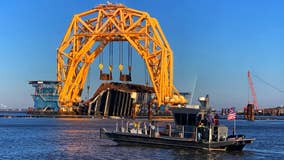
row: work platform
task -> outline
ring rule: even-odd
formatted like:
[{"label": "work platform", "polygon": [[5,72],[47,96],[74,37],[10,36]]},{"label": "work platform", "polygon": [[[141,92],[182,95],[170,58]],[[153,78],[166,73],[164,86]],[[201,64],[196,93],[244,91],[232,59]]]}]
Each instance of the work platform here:
[{"label": "work platform", "polygon": [[58,101],[58,94],[57,89],[59,82],[57,81],[45,81],[47,80],[41,81],[42,80],[39,80],[35,81],[29,81],[29,85],[30,83],[35,89],[34,95],[33,93],[32,95],[32,99],[33,97],[34,104],[33,108],[38,111],[57,111],[59,110]]}]

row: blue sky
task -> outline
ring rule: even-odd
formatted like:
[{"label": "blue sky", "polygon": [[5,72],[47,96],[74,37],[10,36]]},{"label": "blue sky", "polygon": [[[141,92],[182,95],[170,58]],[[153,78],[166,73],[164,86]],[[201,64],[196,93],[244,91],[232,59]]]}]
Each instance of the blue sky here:
[{"label": "blue sky", "polygon": [[[194,79],[198,77],[194,99],[202,95],[209,94],[211,98],[211,104],[217,108],[233,106],[240,108],[247,104],[248,98],[248,84],[246,74],[248,69],[275,86],[283,90],[284,74],[284,20],[284,1],[252,0],[211,0],[195,1],[191,0],[177,1],[131,1],[123,0],[118,2],[123,3],[129,7],[149,12],[151,16],[157,18],[174,52],[174,78],[176,87],[182,91],[190,91],[193,87]],[[0,81],[0,103],[10,106],[23,108],[33,105],[30,95],[33,91],[32,87],[27,84],[28,80],[56,80],[56,49],[63,37],[73,15],[90,9],[100,3],[106,3],[106,1],[90,0],[86,1],[70,0],[32,0],[26,1],[18,0],[0,1],[0,44],[1,48],[0,71],[1,76]],[[272,106],[284,104],[283,94],[273,89],[253,78],[258,100],[260,106]],[[143,61],[136,55],[133,74],[136,83],[144,83],[143,70]],[[96,61],[91,71],[91,81],[93,90],[100,82],[97,76],[98,71]]]}]

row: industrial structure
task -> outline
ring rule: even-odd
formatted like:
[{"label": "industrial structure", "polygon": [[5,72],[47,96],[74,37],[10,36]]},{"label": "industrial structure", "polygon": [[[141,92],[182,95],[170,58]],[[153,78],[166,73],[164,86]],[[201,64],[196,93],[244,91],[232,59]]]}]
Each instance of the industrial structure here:
[{"label": "industrial structure", "polygon": [[34,104],[33,108],[37,111],[57,111],[59,110],[58,101],[58,94],[57,89],[59,82],[57,81],[29,81],[29,85],[30,84],[35,88],[35,92],[32,95],[34,103]]},{"label": "industrial structure", "polygon": [[[82,102],[81,96],[86,80],[91,63],[100,55],[105,47],[109,46],[109,57],[113,56],[113,47],[114,43],[118,43],[120,60],[118,68],[120,72],[120,81],[127,82],[131,81],[131,73],[132,69],[131,62],[132,47],[139,54],[145,63],[155,95],[152,101],[159,106],[163,104],[173,105],[178,104],[184,104],[188,101],[178,92],[173,83],[173,53],[163,32],[157,20],[145,12],[128,8],[121,4],[101,4],[90,10],[74,15],[65,35],[57,51],[57,79],[60,83],[58,88],[60,109],[68,111],[76,104]],[[101,60],[99,66],[101,80],[113,80],[112,74],[114,67],[110,58],[108,67],[109,73],[103,72],[104,66]],[[123,45],[128,42],[128,52],[130,59],[128,65],[128,74],[124,74],[123,54]]]},{"label": "industrial structure", "polygon": [[138,111],[145,107],[149,112],[149,109],[153,92],[153,88],[147,86],[135,84],[129,84],[117,83],[114,82],[110,83],[102,83],[92,98],[85,102],[87,107],[85,107],[88,111],[88,115],[103,116],[103,117],[114,116],[135,117]]},{"label": "industrial structure", "polygon": [[249,95],[248,97],[248,104],[245,108],[244,106],[244,118],[248,120],[254,120],[255,109],[257,112],[259,108],[258,107],[258,103],[256,98],[256,94],[253,83],[251,76],[251,74],[249,70],[247,74],[249,86],[251,93],[253,99],[251,103],[250,100],[249,96],[250,97]]},{"label": "industrial structure", "polygon": [[251,103],[249,99],[249,104],[253,104],[256,110],[259,108],[258,105],[256,94],[253,83],[251,76],[251,74],[249,70],[248,73],[248,80],[251,93],[253,100]]}]

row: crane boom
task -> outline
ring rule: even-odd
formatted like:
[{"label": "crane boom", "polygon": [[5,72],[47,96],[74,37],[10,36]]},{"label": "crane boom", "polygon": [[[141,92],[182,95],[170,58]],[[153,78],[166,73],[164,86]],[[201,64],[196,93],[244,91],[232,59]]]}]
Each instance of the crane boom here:
[{"label": "crane boom", "polygon": [[248,79],[249,85],[253,99],[253,103],[255,107],[255,109],[258,109],[258,103],[256,97],[256,95],[254,87],[251,76],[250,71],[248,71]]}]

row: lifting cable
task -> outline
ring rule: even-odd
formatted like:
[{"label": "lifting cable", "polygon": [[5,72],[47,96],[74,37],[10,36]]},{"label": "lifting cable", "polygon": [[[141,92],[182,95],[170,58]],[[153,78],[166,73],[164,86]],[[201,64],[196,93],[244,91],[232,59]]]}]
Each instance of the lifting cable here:
[{"label": "lifting cable", "polygon": [[281,88],[276,87],[270,83],[266,81],[260,77],[258,76],[254,73],[252,73],[253,76],[263,83],[272,88],[279,92],[284,94],[284,90],[280,89]]},{"label": "lifting cable", "polygon": [[123,66],[123,41],[120,41],[119,44],[119,69],[122,74]]},{"label": "lifting cable", "polygon": [[129,75],[131,75],[132,65],[132,47],[130,43],[128,43],[128,67]]},{"label": "lifting cable", "polygon": [[91,65],[90,65],[89,69],[88,73],[89,72],[87,76],[87,98],[85,99],[89,99],[90,97],[89,98],[90,89],[90,85],[91,71]]},{"label": "lifting cable", "polygon": [[149,78],[147,70],[146,62],[144,63],[144,67],[145,81],[145,85],[148,86],[149,84]]},{"label": "lifting cable", "polygon": [[103,69],[103,59],[104,49],[101,54],[99,56],[99,68],[101,72]]},{"label": "lifting cable", "polygon": [[112,40],[109,44],[109,66],[110,76],[112,76],[113,62],[113,43]]}]

